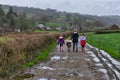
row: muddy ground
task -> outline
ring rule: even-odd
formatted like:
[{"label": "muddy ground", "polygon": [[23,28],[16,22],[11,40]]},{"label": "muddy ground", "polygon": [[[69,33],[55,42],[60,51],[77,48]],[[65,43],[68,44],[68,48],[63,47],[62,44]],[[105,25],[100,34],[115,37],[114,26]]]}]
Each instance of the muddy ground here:
[{"label": "muddy ground", "polygon": [[[109,80],[109,78],[108,78],[106,73],[105,72],[104,66],[99,62],[99,59],[98,61],[94,61],[92,56],[90,56],[90,51],[87,47],[86,49],[86,53],[82,53],[81,51],[81,47],[79,45],[79,50],[78,52],[74,52],[73,53],[72,48],[71,46],[71,51],[69,52],[68,53],[66,45],[64,45],[64,52],[60,52],[59,50],[59,46],[57,45],[51,52],[48,59],[46,61],[40,62],[35,66],[31,67],[33,68],[28,68],[28,69],[22,72],[22,74],[20,74],[18,78],[17,76],[15,80]],[[27,76],[25,75],[31,75],[29,76],[25,77]]]}]

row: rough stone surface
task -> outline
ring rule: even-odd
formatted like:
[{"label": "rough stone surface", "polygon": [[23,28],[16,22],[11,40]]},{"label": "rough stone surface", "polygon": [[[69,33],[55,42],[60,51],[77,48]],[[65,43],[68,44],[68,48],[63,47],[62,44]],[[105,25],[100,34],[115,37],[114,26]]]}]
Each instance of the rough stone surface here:
[{"label": "rough stone surface", "polygon": [[36,75],[34,77],[23,79],[26,80],[107,80],[104,77],[104,73],[103,73],[97,70],[101,69],[105,69],[104,68],[103,66],[96,66],[97,62],[94,62],[92,58],[87,51],[89,51],[89,49],[86,49],[86,53],[82,53],[81,51],[81,47],[80,46],[78,52],[74,52],[73,53],[72,48],[71,46],[71,51],[69,52],[68,53],[66,45],[64,45],[64,52],[60,52],[59,50],[59,46],[57,45],[51,52],[49,55],[49,57],[46,61],[42,62],[41,62],[35,66],[24,71],[24,75],[25,73],[34,74]]}]

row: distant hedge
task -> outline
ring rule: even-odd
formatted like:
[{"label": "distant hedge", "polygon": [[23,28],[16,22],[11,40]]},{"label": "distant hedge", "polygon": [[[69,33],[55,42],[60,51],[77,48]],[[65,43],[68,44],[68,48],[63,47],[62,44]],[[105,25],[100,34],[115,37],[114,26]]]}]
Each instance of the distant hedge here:
[{"label": "distant hedge", "polygon": [[95,33],[98,34],[102,34],[115,33],[120,33],[120,30],[96,30]]}]

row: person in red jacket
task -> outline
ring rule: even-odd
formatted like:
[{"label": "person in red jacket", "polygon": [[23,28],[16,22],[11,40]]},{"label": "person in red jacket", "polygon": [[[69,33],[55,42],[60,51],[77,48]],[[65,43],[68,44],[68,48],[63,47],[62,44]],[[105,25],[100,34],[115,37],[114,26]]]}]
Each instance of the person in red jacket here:
[{"label": "person in red jacket", "polygon": [[85,48],[84,50],[86,43],[86,38],[85,34],[81,34],[83,35],[80,37],[80,43],[82,48],[82,52],[85,53]]}]

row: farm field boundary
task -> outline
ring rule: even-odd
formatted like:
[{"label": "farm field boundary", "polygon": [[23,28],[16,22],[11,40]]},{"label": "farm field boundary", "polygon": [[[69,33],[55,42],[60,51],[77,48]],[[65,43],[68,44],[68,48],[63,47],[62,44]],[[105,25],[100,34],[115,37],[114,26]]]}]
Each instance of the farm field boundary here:
[{"label": "farm field boundary", "polygon": [[115,58],[120,59],[120,33],[113,33],[109,34],[91,34],[87,36],[87,42],[92,45],[99,48],[104,50],[108,52],[111,56]]},{"label": "farm field boundary", "polygon": [[[1,38],[0,36],[0,66],[1,64],[0,69],[0,79],[10,77],[9,76],[20,71],[21,70],[23,70],[23,64],[24,64],[31,61],[32,60],[33,60],[39,56],[41,52],[42,53],[45,49],[47,49],[48,46],[55,42],[56,42],[56,41],[58,37],[61,33],[59,32],[60,33],[45,33],[41,32],[43,33],[13,33],[5,35],[2,34]],[[70,35],[72,33],[70,32],[64,32],[66,33],[62,33],[66,37]],[[2,79],[4,80],[6,79]]]}]

